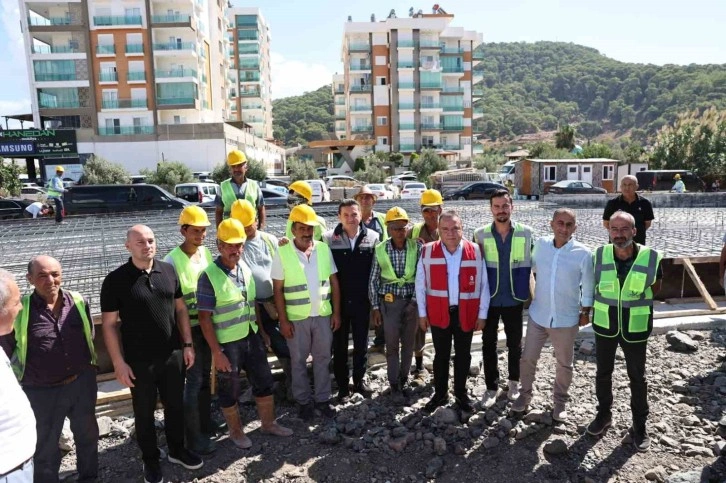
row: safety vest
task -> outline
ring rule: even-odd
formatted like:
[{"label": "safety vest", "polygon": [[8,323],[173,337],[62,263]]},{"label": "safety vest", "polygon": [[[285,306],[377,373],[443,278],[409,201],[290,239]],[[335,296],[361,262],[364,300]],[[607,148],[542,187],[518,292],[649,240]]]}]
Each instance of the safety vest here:
[{"label": "safety vest", "polygon": [[[427,312],[430,324],[435,327],[446,328],[449,324],[449,298],[447,266],[443,251],[444,247],[441,240],[424,245],[422,252],[422,262],[425,273]],[[480,282],[482,262],[480,250],[473,242],[462,240],[462,255],[459,273],[459,297],[458,302],[460,326],[462,330],[468,332],[474,329],[479,311],[481,291]]]},{"label": "safety vest", "polygon": [[57,190],[54,186],[54,185],[53,181],[57,178],[58,179],[61,186],[63,186],[63,182],[61,177],[57,176],[54,176],[50,181],[48,184],[47,193],[47,198],[59,198],[62,196],[62,192]]},{"label": "safety vest", "polygon": [[172,250],[169,255],[173,261],[176,272],[179,279],[184,301],[187,306],[191,327],[199,325],[196,294],[198,278],[207,266],[213,263],[213,258],[210,252],[205,246],[199,247],[202,257],[202,264],[196,264],[192,263],[190,258],[179,246]]},{"label": "safety vest", "polygon": [[271,237],[268,233],[264,232],[258,230],[255,235],[260,237],[268,248],[270,257],[274,258],[277,248],[276,244],[273,241]]},{"label": "safety vest", "polygon": [[255,284],[250,270],[243,262],[238,265],[242,273],[245,289],[241,290],[216,263],[210,263],[204,271],[207,275],[214,289],[216,304],[212,314],[213,325],[218,342],[222,344],[243,339],[249,334],[250,326],[255,334],[258,329],[256,322],[255,303]]},{"label": "safety vest", "polygon": [[[593,331],[604,337],[615,337],[619,334],[628,342],[645,342],[652,331],[652,320],[653,292],[651,287],[656,280],[657,270],[663,255],[648,246],[638,245],[638,254],[621,288],[617,272],[613,245],[609,244],[597,249],[594,255],[594,275],[596,283],[594,299]],[[617,308],[617,319],[610,317],[610,308]],[[623,311],[627,308],[630,316],[623,321]]]},{"label": "safety vest", "polygon": [[[291,321],[304,320],[310,316],[312,305],[310,293],[308,289],[308,281],[305,276],[304,268],[295,251],[294,242],[291,242],[279,248],[280,255],[285,277],[283,287],[287,317]],[[317,253],[317,268],[320,299],[321,303],[318,316],[328,316],[332,314],[330,277],[332,273],[332,267],[330,262],[331,256],[329,247],[323,242],[314,242],[313,253]]]},{"label": "safety vest", "polygon": [[[11,364],[18,381],[22,381],[26,364],[28,336],[27,338],[30,308],[30,295],[27,295],[22,298],[22,308],[14,323],[14,329],[16,341],[16,349],[12,357]],[[86,305],[80,293],[72,291],[67,291],[71,296],[83,322],[83,331],[91,357],[91,364],[96,366],[97,362],[92,333],[92,323],[88,318],[86,310]]]},{"label": "safety vest", "polygon": [[[529,285],[531,270],[532,229],[525,225],[512,222],[513,231],[510,254],[510,283],[512,290],[512,296],[516,301],[525,302],[529,297]],[[500,236],[492,232],[492,223],[474,231],[474,240],[483,250],[483,256],[486,263],[488,280],[492,298],[497,294],[499,287],[499,256],[495,236]]]},{"label": "safety vest", "polygon": [[376,218],[381,228],[380,241],[385,241],[389,238],[387,230],[387,226],[385,222],[385,214],[373,211],[372,216]]},{"label": "safety vest", "polygon": [[[231,211],[231,205],[238,199],[232,186],[232,179],[227,179],[221,183],[222,200],[224,207],[224,212],[227,216]],[[245,188],[244,199],[248,200],[255,208],[257,205],[258,194],[260,191],[259,187],[256,181],[248,178],[246,180],[247,184]]]},{"label": "safety vest", "polygon": [[[314,226],[313,238],[317,241],[323,241],[323,233],[327,230],[326,223],[324,219],[318,215],[317,217],[318,225]],[[295,237],[292,232],[292,221],[288,221],[286,225],[286,237],[291,240]]]},{"label": "safety vest", "polygon": [[411,233],[411,238],[415,240],[419,238],[425,224],[424,222],[414,223]]},{"label": "safety vest", "polygon": [[411,239],[406,239],[405,250],[406,248],[406,254],[404,274],[400,277],[397,276],[394,269],[389,255],[386,249],[388,242],[380,243],[375,247],[375,255],[378,263],[381,268],[381,278],[384,283],[389,284],[397,283],[400,287],[406,284],[411,284],[415,282],[417,259],[418,252],[417,247],[417,242]]}]

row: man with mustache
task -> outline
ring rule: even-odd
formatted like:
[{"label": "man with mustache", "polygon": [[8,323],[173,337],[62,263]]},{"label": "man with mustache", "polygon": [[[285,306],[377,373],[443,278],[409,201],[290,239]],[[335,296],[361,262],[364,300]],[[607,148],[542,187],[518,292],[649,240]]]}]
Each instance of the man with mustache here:
[{"label": "man with mustache", "polygon": [[649,247],[633,242],[636,233],[635,220],[629,213],[618,211],[609,219],[609,230],[612,243],[598,248],[594,255],[594,269],[595,285],[593,325],[596,343],[596,394],[598,401],[597,415],[587,428],[588,434],[599,435],[612,424],[611,408],[613,403],[612,380],[616,350],[619,345],[623,349],[631,391],[631,405],[633,424],[629,431],[629,435],[638,451],[648,451],[651,441],[646,430],[646,422],[649,411],[645,375],[647,340],[653,328],[653,297],[660,289],[662,274],[660,268],[661,254]]},{"label": "man with mustache", "polygon": [[246,199],[256,208],[259,228],[264,229],[266,215],[263,194],[258,183],[254,180],[247,178],[248,162],[246,155],[242,152],[235,149],[230,152],[227,157],[227,162],[231,178],[224,181],[220,184],[221,193],[215,198],[215,226],[219,226],[222,220],[230,216],[232,204],[238,199]]}]

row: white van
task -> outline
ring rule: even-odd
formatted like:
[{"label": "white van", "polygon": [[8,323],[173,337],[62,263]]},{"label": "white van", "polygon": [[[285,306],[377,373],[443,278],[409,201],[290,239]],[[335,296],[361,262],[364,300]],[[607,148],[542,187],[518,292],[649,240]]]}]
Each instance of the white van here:
[{"label": "white van", "polygon": [[514,182],[515,178],[515,162],[509,161],[502,166],[499,171],[499,178],[501,183],[505,183],[508,179]]},{"label": "white van", "polygon": [[330,193],[324,181],[319,179],[314,180],[304,180],[310,184],[313,192],[313,203],[330,202]]},{"label": "white van", "polygon": [[176,185],[174,189],[174,193],[176,197],[180,198],[193,203],[209,203],[213,202],[218,194],[221,194],[220,186],[214,183],[196,182],[198,183],[185,183]]}]

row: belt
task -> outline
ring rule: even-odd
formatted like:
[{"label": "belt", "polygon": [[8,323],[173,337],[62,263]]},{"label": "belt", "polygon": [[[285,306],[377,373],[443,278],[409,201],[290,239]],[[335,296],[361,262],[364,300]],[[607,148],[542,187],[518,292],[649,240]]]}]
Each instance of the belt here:
[{"label": "belt", "polygon": [[[414,296],[415,295],[399,296],[392,294],[394,299],[394,301],[398,299],[402,299],[408,301],[412,300]],[[387,294],[380,294],[379,292],[379,297],[385,300],[385,295]],[[391,303],[393,302],[388,302]]]},{"label": "belt", "polygon": [[7,472],[3,474],[0,474],[0,478],[3,478],[21,469],[28,463],[32,460],[32,456],[27,459],[18,465]]},{"label": "belt", "polygon": [[458,305],[451,305],[453,306],[449,306],[449,312],[452,313],[458,311],[459,308]]}]

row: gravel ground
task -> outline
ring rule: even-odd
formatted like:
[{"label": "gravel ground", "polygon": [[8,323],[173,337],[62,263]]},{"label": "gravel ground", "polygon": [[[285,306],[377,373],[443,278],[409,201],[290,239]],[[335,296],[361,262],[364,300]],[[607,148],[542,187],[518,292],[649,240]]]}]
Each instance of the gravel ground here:
[{"label": "gravel ground", "polygon": [[[649,430],[653,443],[649,452],[637,453],[632,445],[621,442],[630,424],[629,392],[624,360],[619,351],[614,380],[613,426],[600,439],[586,435],[583,430],[595,414],[594,378],[596,362],[589,343],[578,341],[569,423],[553,425],[550,416],[554,361],[551,348],[545,348],[540,362],[534,400],[524,421],[507,417],[509,403],[503,398],[490,410],[476,413],[464,423],[454,405],[426,415],[420,410],[432,391],[431,386],[415,389],[405,406],[394,406],[386,392],[385,369],[378,354],[371,357],[370,384],[377,390],[370,401],[358,396],[345,406],[339,406],[336,420],[317,419],[310,426],[297,419],[294,407],[283,403],[277,407],[282,422],[295,430],[294,437],[283,439],[261,435],[253,406],[243,406],[243,415],[254,446],[248,451],[239,450],[222,435],[216,453],[206,459],[203,469],[188,472],[164,462],[165,481],[246,482],[417,482],[435,479],[444,482],[517,482],[521,481],[594,482],[666,481],[671,482],[726,481],[726,464],[721,452],[726,444],[726,349],[726,330],[687,332],[699,348],[691,352],[676,351],[664,335],[651,337],[648,349],[648,372],[650,412]],[[132,420],[103,421],[102,432],[110,431],[100,442],[101,481],[140,482],[142,467],[136,443],[128,432],[133,430]],[[479,375],[480,350],[473,350],[474,360],[468,386],[475,397],[484,391],[483,375]],[[63,469],[71,474],[75,460],[73,450],[63,458]],[[500,353],[500,367],[506,380],[506,353]],[[163,431],[158,432],[163,446]]]}]

